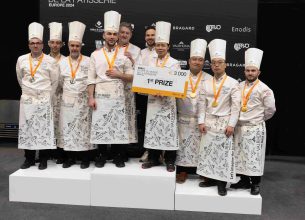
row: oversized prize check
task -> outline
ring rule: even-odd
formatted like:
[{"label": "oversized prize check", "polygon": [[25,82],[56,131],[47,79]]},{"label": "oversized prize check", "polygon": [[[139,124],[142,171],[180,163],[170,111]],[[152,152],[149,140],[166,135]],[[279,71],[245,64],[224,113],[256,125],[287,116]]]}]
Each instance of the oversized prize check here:
[{"label": "oversized prize check", "polygon": [[188,81],[189,71],[185,70],[172,70],[168,68],[155,67],[151,67],[139,65],[136,65],[135,68],[132,87],[132,91],[135,92],[147,94],[156,95],[169,96],[179,98],[185,98],[186,96],[188,85]]}]

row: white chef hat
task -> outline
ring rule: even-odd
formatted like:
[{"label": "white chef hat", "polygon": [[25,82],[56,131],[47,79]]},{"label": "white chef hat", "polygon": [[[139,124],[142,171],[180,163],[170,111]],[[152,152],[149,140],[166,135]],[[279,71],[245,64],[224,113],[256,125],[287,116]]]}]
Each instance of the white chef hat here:
[{"label": "white chef hat", "polygon": [[212,60],[216,58],[221,58],[225,60],[226,58],[226,41],[221,39],[215,39],[211,41],[208,46],[211,59]]},{"label": "white chef hat", "polygon": [[158,21],[157,23],[156,21],[156,25],[155,42],[158,43],[165,43],[169,44],[171,28],[171,23],[162,21]]},{"label": "white chef hat", "polygon": [[111,31],[118,32],[119,30],[120,22],[121,18],[121,14],[115,11],[108,11],[104,13],[104,31]]},{"label": "white chef hat", "polygon": [[28,28],[28,38],[29,40],[33,38],[37,38],[41,40],[42,42],[43,40],[43,33],[44,27],[40,24],[36,22],[34,22],[30,24]]},{"label": "white chef hat", "polygon": [[50,40],[57,40],[62,41],[62,24],[57,22],[51,22],[50,24],[49,22],[50,36]]},{"label": "white chef hat", "polygon": [[74,22],[69,22],[69,41],[76,41],[82,43],[82,39],[85,31],[86,25],[78,21],[72,21]]},{"label": "white chef hat", "polygon": [[260,67],[263,55],[263,51],[259,49],[255,48],[248,48],[245,52],[245,67],[251,66],[258,67],[256,68],[260,69]]},{"label": "white chef hat", "polygon": [[204,58],[205,56],[207,44],[206,40],[202,39],[196,39],[192,41],[191,40],[191,44],[190,57],[197,56]]}]

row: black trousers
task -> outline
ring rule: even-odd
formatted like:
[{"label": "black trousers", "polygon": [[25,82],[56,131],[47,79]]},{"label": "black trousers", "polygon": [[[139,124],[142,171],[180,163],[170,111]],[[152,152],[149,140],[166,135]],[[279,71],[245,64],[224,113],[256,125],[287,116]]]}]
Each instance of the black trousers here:
[{"label": "black trousers", "polygon": [[71,160],[75,160],[74,161],[78,159],[79,158],[80,158],[82,162],[87,162],[91,161],[89,159],[89,151],[65,151],[65,152],[67,156],[66,158]]},{"label": "black trousers", "polygon": [[177,170],[176,168],[177,172],[178,173],[185,172],[189,174],[196,174],[197,167],[190,167],[178,166],[177,164]]},{"label": "black trousers", "polygon": [[128,144],[111,144],[110,150],[109,151],[106,144],[99,144],[98,146],[97,153],[96,157],[102,157],[106,159],[112,159],[110,158],[119,159],[123,159],[127,157],[127,148]]},{"label": "black trousers", "polygon": [[[175,163],[176,157],[176,150],[166,150],[164,155],[165,163],[167,164],[171,163]],[[155,161],[159,161],[160,155],[162,154],[162,150],[148,149],[148,159],[151,160]]]},{"label": "black trousers", "polygon": [[[29,150],[25,149],[24,152],[25,152],[24,155],[27,160],[31,161],[35,161],[35,158],[36,150]],[[44,150],[39,150],[39,159],[40,161],[45,160],[47,160],[49,158],[50,154],[50,150],[48,149]]]},{"label": "black trousers", "polygon": [[245,181],[250,182],[251,180],[251,183],[256,185],[260,184],[261,180],[261,176],[248,176],[240,174],[239,176],[240,176],[242,181]]}]

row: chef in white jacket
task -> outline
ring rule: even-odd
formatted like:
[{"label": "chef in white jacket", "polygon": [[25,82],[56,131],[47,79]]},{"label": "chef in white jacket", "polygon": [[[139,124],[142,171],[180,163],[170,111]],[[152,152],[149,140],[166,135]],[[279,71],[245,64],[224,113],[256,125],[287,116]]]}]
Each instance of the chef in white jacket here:
[{"label": "chef in white jacket", "polygon": [[[164,155],[167,171],[171,172],[175,171],[175,166],[176,152],[178,149],[178,138],[177,115],[176,99],[173,97],[166,97],[149,95],[148,99],[145,131],[144,144],[144,148],[148,148],[148,161],[142,164],[143,170],[160,164],[159,159],[163,150],[165,151],[165,155]],[[155,48],[158,56],[154,57],[149,61],[148,66],[167,68],[173,70],[177,70],[181,68],[177,59],[172,58],[168,52],[169,50],[169,44],[171,25],[169,22],[159,21],[156,24],[156,41]]]},{"label": "chef in white jacket", "polygon": [[188,85],[187,94],[186,98],[182,99],[177,99],[178,119],[179,143],[179,149],[177,152],[176,164],[177,166],[177,183],[184,183],[187,178],[188,173],[195,173],[197,167],[199,150],[200,146],[201,134],[198,127],[197,104],[199,96],[199,92],[202,87],[204,82],[213,77],[207,73],[202,71],[204,64],[204,60],[207,46],[207,42],[203,39],[196,39],[191,42],[190,57],[189,61],[190,73],[188,81]]},{"label": "chef in white jacket", "polygon": [[30,53],[20,56],[17,61],[16,68],[17,78],[22,91],[20,102],[19,122],[19,126],[18,149],[25,149],[25,160],[21,167],[23,169],[29,168],[31,166],[35,165],[35,150],[39,150],[40,160],[39,169],[47,169],[48,149],[56,149],[54,133],[54,127],[52,103],[52,96],[57,88],[59,75],[59,70],[55,59],[43,53],[43,26],[38,23],[34,22],[29,25],[28,32],[29,45]]},{"label": "chef in white jacket", "polygon": [[[56,143],[57,149],[52,152],[51,157],[57,158],[56,164],[61,164],[63,163],[64,153],[63,149],[58,146],[59,142],[59,123],[60,109],[60,105],[62,97],[62,89],[61,85],[59,85],[56,90],[52,98],[53,108],[54,128],[54,132],[56,140]],[[66,57],[60,53],[62,52],[60,51],[63,46],[62,35],[62,23],[55,22],[51,22],[50,24],[49,22],[49,38],[48,45],[50,49],[50,53],[49,55],[55,59],[58,65],[59,65],[61,61]]]},{"label": "chef in white jacket", "polygon": [[200,182],[199,186],[206,187],[217,185],[219,195],[224,196],[227,194],[226,186],[226,182],[235,182],[236,175],[235,173],[233,143],[233,133],[238,119],[240,108],[240,95],[237,81],[225,73],[226,65],[226,41],[221,39],[214,39],[208,44],[211,60],[211,66],[214,76],[205,82],[200,92],[198,104],[199,116],[198,122],[199,128],[203,135],[201,139],[197,170],[197,174],[205,177],[210,178],[207,182]]},{"label": "chef in white jacket", "polygon": [[231,188],[251,188],[250,194],[254,195],[258,195],[260,191],[260,183],[264,170],[266,143],[266,132],[265,121],[271,118],[276,111],[274,94],[272,90],[258,78],[260,74],[260,67],[263,55],[263,51],[256,48],[250,48],[245,51],[245,76],[246,80],[240,83],[240,94],[242,98],[241,103],[241,110],[238,123],[235,130],[234,141],[234,149],[235,157],[236,173],[241,175],[241,180],[237,183],[231,185]]},{"label": "chef in white jacket", "polygon": [[90,142],[91,120],[91,110],[88,105],[88,97],[87,84],[90,58],[81,53],[83,38],[86,26],[82,23],[78,21],[69,22],[69,38],[68,45],[70,54],[60,63],[60,82],[62,83],[63,91],[60,113],[60,137],[59,146],[63,148],[67,156],[63,164],[63,168],[67,168],[75,164],[78,154],[81,159],[80,168],[84,169],[89,167],[89,151],[95,148]]},{"label": "chef in white jacket", "polygon": [[117,11],[107,11],[104,15],[104,30],[103,37],[105,41],[104,47],[91,53],[90,63],[88,83],[89,105],[93,110],[92,116],[91,137],[90,143],[99,144],[98,154],[95,162],[96,167],[103,167],[106,161],[105,150],[107,148],[107,144],[111,144],[114,154],[113,162],[118,167],[124,167],[125,165],[124,160],[126,152],[127,144],[131,143],[130,138],[130,132],[128,128],[129,124],[128,119],[128,114],[126,110],[126,100],[125,87],[127,82],[132,82],[133,76],[133,68],[132,63],[128,57],[121,53],[119,48],[116,43],[118,39],[118,34],[121,16]]}]

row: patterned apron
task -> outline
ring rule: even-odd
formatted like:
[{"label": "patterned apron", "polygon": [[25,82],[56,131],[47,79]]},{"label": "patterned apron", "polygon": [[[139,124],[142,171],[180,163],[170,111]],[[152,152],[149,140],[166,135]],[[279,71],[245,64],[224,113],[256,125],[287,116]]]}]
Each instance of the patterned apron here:
[{"label": "patterned apron", "polygon": [[87,90],[79,94],[75,94],[64,92],[62,96],[62,100],[60,112],[60,123],[59,125],[61,133],[60,132],[59,146],[66,151],[85,151],[94,149],[94,145],[90,144],[91,110],[88,105],[88,99]]},{"label": "patterned apron", "polygon": [[265,121],[257,125],[244,124],[242,125],[238,124],[236,127],[234,139],[234,149],[235,159],[236,173],[245,175],[250,176],[262,176],[264,171],[265,154],[266,146],[266,132]]},{"label": "patterned apron", "polygon": [[228,138],[225,134],[225,130],[228,124],[230,116],[224,116],[220,117],[218,116],[206,115],[205,124],[207,129],[207,133],[202,135],[200,146],[200,150],[197,169],[197,173],[200,175],[217,180],[229,182],[236,182],[235,177],[236,179],[234,159],[233,142],[233,137],[231,136]]},{"label": "patterned apron", "polygon": [[156,97],[149,95],[148,97],[147,112],[145,132],[144,143],[144,147],[149,149],[168,150],[178,150],[178,141],[177,116],[176,102],[175,98],[171,97]]},{"label": "patterned apron", "polygon": [[128,127],[128,122],[125,99],[124,86],[123,82],[119,81],[110,81],[112,82],[107,82],[96,84],[95,91],[95,99],[97,103],[97,109],[92,112],[92,117],[91,136],[90,143],[97,144],[126,144],[130,143],[130,139]]},{"label": "patterned apron", "polygon": [[50,91],[44,91],[26,88],[23,88],[21,97],[20,102],[19,123],[19,127],[18,148],[21,149],[35,150],[52,149],[56,149],[54,134],[53,111],[51,103],[51,96]]},{"label": "patterned apron", "polygon": [[178,120],[179,142],[179,149],[177,152],[176,165],[180,166],[191,167],[197,167],[198,161],[199,148],[200,146],[201,134],[199,130],[198,123],[198,118],[191,116],[178,114]]},{"label": "patterned apron", "polygon": [[128,127],[130,139],[130,143],[137,143],[138,141],[137,123],[136,116],[136,106],[135,95],[131,90],[132,85],[131,83],[127,83],[125,86],[126,104],[126,109],[128,120]]}]

